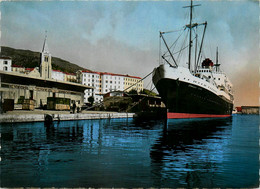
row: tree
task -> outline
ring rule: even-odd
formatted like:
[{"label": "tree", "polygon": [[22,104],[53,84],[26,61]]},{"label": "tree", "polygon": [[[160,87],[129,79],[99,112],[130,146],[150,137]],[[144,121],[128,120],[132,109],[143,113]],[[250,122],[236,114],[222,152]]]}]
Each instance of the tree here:
[{"label": "tree", "polygon": [[147,89],[144,89],[139,93],[144,94],[151,96],[156,96],[158,95],[154,92]]},{"label": "tree", "polygon": [[132,89],[127,93],[130,94],[138,94],[137,90],[133,89]]},{"label": "tree", "polygon": [[92,106],[94,101],[94,97],[93,96],[89,96],[91,97],[88,97],[88,101],[91,105]]}]

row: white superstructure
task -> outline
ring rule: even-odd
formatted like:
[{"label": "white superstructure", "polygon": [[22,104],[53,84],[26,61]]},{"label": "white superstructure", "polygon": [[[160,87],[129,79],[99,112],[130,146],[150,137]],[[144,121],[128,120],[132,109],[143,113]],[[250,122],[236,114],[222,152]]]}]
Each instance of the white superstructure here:
[{"label": "white superstructure", "polygon": [[189,69],[181,66],[174,68],[167,64],[162,64],[164,65],[160,65],[160,69],[158,69],[157,72],[160,70],[160,71],[161,72],[156,74],[161,77],[154,77],[154,84],[156,85],[159,80],[163,78],[166,78],[180,81],[191,84],[191,88],[192,86],[201,87],[221,97],[223,97],[227,100],[233,102],[234,98],[233,97],[232,85],[230,81],[227,77],[224,72],[214,70],[212,66],[199,67],[196,73],[191,73]]}]

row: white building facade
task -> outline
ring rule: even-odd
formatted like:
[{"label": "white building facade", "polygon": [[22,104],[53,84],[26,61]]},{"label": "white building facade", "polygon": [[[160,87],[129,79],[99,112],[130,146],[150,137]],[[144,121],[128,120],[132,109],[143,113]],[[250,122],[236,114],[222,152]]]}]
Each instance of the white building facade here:
[{"label": "white building facade", "polygon": [[65,75],[62,71],[56,70],[52,70],[52,74],[50,75],[52,75],[52,79],[54,79],[60,81],[64,81]]},{"label": "white building facade", "polygon": [[79,74],[81,74],[80,79],[80,83],[81,83],[88,86],[94,87],[94,90],[90,89],[89,90],[85,90],[84,101],[86,103],[88,102],[88,98],[92,96],[94,98],[94,102],[99,102],[103,100],[102,92],[101,87],[101,73],[99,72],[87,71],[83,70],[85,71],[80,71],[80,73],[78,71],[77,75]]},{"label": "white building facade", "polygon": [[127,92],[131,90],[131,89],[135,89],[139,92],[144,89],[143,88],[143,81],[139,82],[136,87],[134,86],[130,88],[129,89],[128,87],[139,81],[141,80],[141,78],[133,76],[118,74],[103,72],[97,72],[86,70],[82,70],[84,71],[78,71],[77,74],[77,81],[82,84],[95,88],[94,90],[90,89],[89,90],[85,90],[84,101],[86,103],[88,103],[88,98],[91,96],[95,97],[94,98],[94,102],[97,103],[102,101],[103,99],[103,95],[109,92],[114,91],[123,91],[128,88],[128,90],[126,90]]},{"label": "white building facade", "polygon": [[104,94],[113,91],[123,91],[124,89],[124,75],[116,74],[104,72],[104,73],[100,74],[102,75],[101,84],[102,82],[102,94]]},{"label": "white building facade", "polygon": [[7,57],[0,57],[0,70],[3,71],[11,72],[12,70],[12,62],[11,58]]}]

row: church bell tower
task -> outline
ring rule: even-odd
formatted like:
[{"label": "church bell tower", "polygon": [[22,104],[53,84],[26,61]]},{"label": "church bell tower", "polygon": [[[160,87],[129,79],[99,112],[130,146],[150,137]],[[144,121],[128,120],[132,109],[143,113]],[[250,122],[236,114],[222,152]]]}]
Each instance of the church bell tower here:
[{"label": "church bell tower", "polygon": [[40,76],[45,79],[50,79],[52,78],[51,74],[52,74],[51,55],[48,48],[47,41],[47,33],[46,31],[43,47],[41,54],[41,58],[40,71]]}]

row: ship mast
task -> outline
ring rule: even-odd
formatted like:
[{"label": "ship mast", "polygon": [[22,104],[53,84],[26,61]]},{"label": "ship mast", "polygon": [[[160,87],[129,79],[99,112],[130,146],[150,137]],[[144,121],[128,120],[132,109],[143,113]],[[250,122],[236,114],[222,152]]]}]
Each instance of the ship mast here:
[{"label": "ship mast", "polygon": [[191,62],[191,54],[192,40],[191,42],[192,36],[192,0],[191,0],[190,11],[190,28],[189,43],[189,54],[188,67],[190,71],[190,67],[191,65],[190,66]]},{"label": "ship mast", "polygon": [[[193,5],[193,1],[191,0],[191,2],[190,6],[184,6],[183,8],[187,8],[189,7],[190,9],[190,22],[188,26],[186,26],[190,29],[189,36],[189,52],[188,63],[188,67],[190,71],[191,63],[191,56],[192,40],[192,26],[193,28],[192,23],[192,8],[196,6],[201,6],[199,5]],[[194,24],[194,26],[197,26],[197,24]]]},{"label": "ship mast", "polygon": [[215,63],[216,68],[216,72],[220,71],[219,68],[220,64],[218,62],[218,48],[217,46],[216,55],[216,65]]}]

